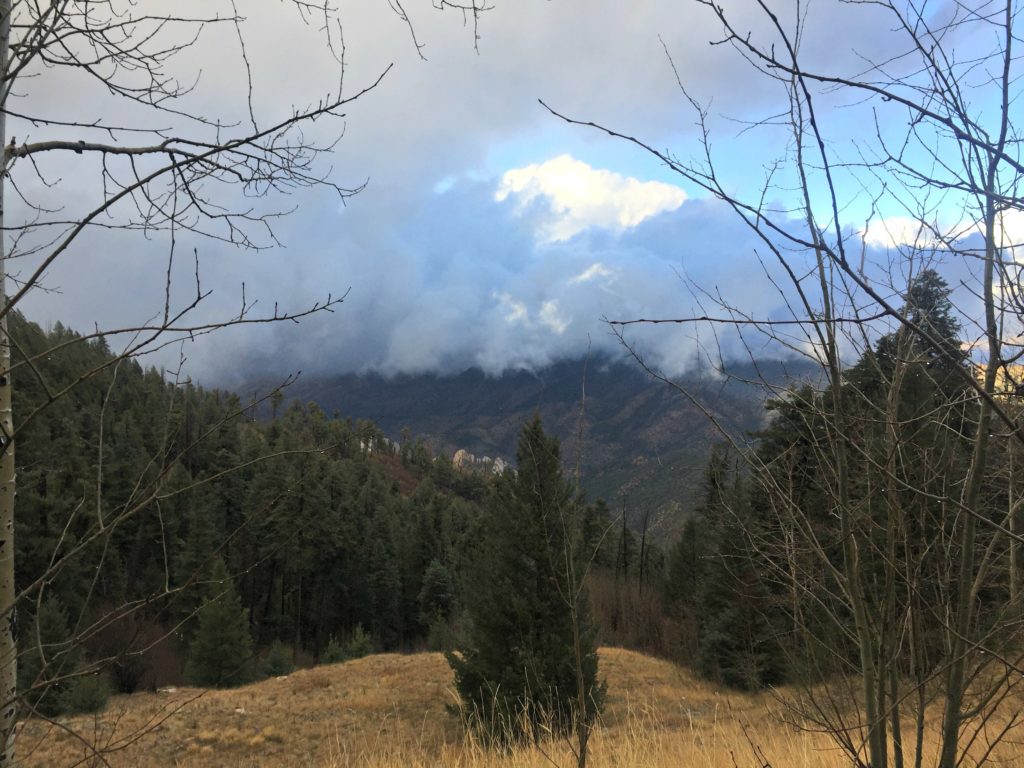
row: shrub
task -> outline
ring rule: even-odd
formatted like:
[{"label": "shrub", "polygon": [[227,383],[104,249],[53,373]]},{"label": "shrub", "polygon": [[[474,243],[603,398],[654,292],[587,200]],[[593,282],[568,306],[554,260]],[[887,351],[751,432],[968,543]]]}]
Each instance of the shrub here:
[{"label": "shrub", "polygon": [[289,674],[293,671],[294,667],[291,650],[283,643],[279,640],[275,640],[271,645],[263,661],[262,670],[265,675],[269,677],[276,677]]},{"label": "shrub", "polygon": [[363,628],[362,625],[357,625],[354,630],[351,637],[344,647],[344,660],[351,660],[361,658],[372,654],[375,650],[372,638]]},{"label": "shrub", "polygon": [[327,664],[340,663],[368,656],[375,652],[372,637],[363,629],[362,625],[357,625],[346,643],[341,643],[333,634],[329,639],[328,645],[320,657],[320,664]]},{"label": "shrub", "polygon": [[327,645],[319,660],[319,664],[332,664],[346,661],[344,646],[340,643],[334,635],[331,635]]},{"label": "shrub", "polygon": [[65,690],[63,698],[63,709],[65,714],[93,713],[101,710],[105,707],[111,692],[109,677],[101,672],[93,672],[76,677],[69,681]]}]

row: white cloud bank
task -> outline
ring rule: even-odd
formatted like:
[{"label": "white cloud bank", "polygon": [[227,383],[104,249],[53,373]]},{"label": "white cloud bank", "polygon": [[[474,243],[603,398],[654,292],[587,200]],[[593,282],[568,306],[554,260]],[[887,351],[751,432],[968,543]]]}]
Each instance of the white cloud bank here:
[{"label": "white cloud bank", "polygon": [[867,226],[861,233],[862,240],[869,246],[880,248],[896,248],[906,245],[918,245],[925,248],[929,243],[934,242],[934,235],[930,229],[924,226],[920,220],[914,218],[901,216],[894,216],[871,220]]},{"label": "white cloud bank", "polygon": [[[873,220],[859,233],[863,242],[870,247],[882,249],[895,249],[907,247],[917,249],[946,249],[955,242],[966,247],[965,238],[984,234],[982,223],[963,220],[954,223],[930,222],[906,216],[893,216]],[[996,222],[996,246],[1004,250],[1016,262],[1020,262],[1024,254],[1024,212],[1012,209],[1001,212]]]},{"label": "white cloud bank", "polygon": [[565,241],[591,227],[598,227],[621,231],[636,226],[646,219],[659,213],[675,210],[687,199],[686,193],[678,187],[660,182],[642,181],[607,170],[593,168],[565,153],[548,161],[507,171],[502,177],[494,197],[499,203],[513,196],[524,208],[542,197],[550,205],[550,213],[544,220],[537,235],[541,240],[549,242]]}]

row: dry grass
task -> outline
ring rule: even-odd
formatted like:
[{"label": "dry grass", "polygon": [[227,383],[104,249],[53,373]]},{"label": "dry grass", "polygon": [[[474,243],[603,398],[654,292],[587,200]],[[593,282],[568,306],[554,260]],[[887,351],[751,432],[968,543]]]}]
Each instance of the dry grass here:
[{"label": "dry grass", "polygon": [[[381,655],[343,664],[316,668],[234,690],[203,692],[191,689],[114,698],[101,718],[73,718],[56,725],[38,721],[26,721],[18,739],[25,766],[73,765],[87,757],[87,751],[69,729],[94,742],[120,748],[103,756],[110,765],[127,767],[286,766],[402,768],[526,768],[575,765],[567,745],[561,741],[504,755],[489,750],[465,733],[459,720],[445,709],[455,701],[449,668],[440,653],[411,656]],[[609,682],[609,700],[603,726],[594,733],[591,765],[595,768],[685,765],[695,768],[754,768],[764,765],[754,755],[759,749],[775,768],[848,768],[849,761],[833,749],[825,737],[800,732],[778,722],[774,700],[766,695],[747,696],[719,691],[669,663],[624,650],[601,650],[601,673]],[[1006,749],[1001,767],[1024,768],[1018,746]],[[136,741],[130,737],[144,727],[151,732]]]}]

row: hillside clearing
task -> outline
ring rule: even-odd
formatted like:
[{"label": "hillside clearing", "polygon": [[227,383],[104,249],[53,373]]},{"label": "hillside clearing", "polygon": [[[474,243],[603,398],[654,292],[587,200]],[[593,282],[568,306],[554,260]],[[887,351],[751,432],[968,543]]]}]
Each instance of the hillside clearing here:
[{"label": "hillside clearing", "polygon": [[[160,766],[203,767],[298,766],[383,768],[445,766],[523,768],[574,764],[567,744],[555,743],[506,755],[489,752],[467,736],[458,718],[445,708],[456,701],[449,669],[441,653],[412,655],[377,655],[339,665],[321,666],[236,689],[222,691],[181,688],[171,691],[114,697],[102,716],[65,718],[53,724],[33,719],[22,724],[18,746],[26,767],[91,764],[83,739],[101,745],[106,765],[145,768]],[[777,702],[767,694],[745,695],[716,689],[673,664],[629,651],[609,648],[600,652],[601,674],[609,682],[609,700],[604,722],[593,739],[592,766],[705,766],[709,768],[761,768],[754,749],[763,753],[773,768],[846,768],[850,763],[822,736],[800,732],[776,719]],[[1005,750],[1001,767],[1024,768],[1016,739]]]}]

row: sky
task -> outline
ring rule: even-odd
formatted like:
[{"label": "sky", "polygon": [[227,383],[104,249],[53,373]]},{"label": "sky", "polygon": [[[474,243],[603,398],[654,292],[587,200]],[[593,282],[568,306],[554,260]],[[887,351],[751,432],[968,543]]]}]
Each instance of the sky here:
[{"label": "sky", "polygon": [[[475,26],[459,12],[421,0],[404,0],[408,22],[385,0],[340,3],[332,55],[317,19],[304,23],[290,3],[250,0],[238,4],[244,23],[204,25],[194,46],[173,60],[173,72],[192,87],[181,108],[219,121],[226,136],[247,126],[250,86],[253,119],[268,124],[342,86],[344,94],[356,94],[386,72],[381,83],[346,107],[344,121],[320,121],[305,128],[307,139],[335,146],[315,167],[335,184],[362,191],[344,200],[322,185],[249,201],[230,188],[208,190],[225,209],[290,212],[273,223],[276,246],[252,251],[186,232],[128,232],[105,226],[90,229],[47,270],[41,288],[28,294],[21,309],[43,325],[59,321],[81,331],[141,324],[159,312],[167,294],[175,307],[189,304],[198,278],[206,296],[191,316],[205,320],[235,315],[245,299],[255,313],[302,309],[331,295],[345,302],[299,322],[231,328],[159,350],[148,361],[165,366],[185,358],[187,374],[204,382],[234,384],[247,379],[376,370],[387,374],[535,368],[591,350],[624,353],[606,320],[686,317],[714,313],[720,303],[756,317],[784,317],[791,292],[776,290],[761,268],[765,247],[728,207],[633,144],[559,119],[540,103],[575,119],[599,123],[687,161],[703,153],[692,100],[707,107],[716,169],[729,192],[757,200],[773,162],[792,149],[785,126],[752,123],[778,115],[785,91],[722,44],[720,25],[701,4],[664,0],[496,0]],[[113,97],[85,75],[45,67],[17,90],[17,110],[73,121],[170,128],[179,134],[208,136],[211,129]],[[806,6],[805,56],[841,71],[855,71],[896,51],[892,33],[872,6],[821,1]],[[59,153],[39,157],[40,178],[24,163],[11,171],[19,190],[7,216],[22,221],[34,215],[22,198],[70,220],[93,207],[105,180],[96,156]],[[668,373],[683,373],[701,356],[742,355],[746,348],[737,335],[705,323],[629,329],[628,339]],[[835,146],[854,152],[874,130],[873,108],[841,94],[822,93],[821,119]],[[915,226],[897,199],[885,197],[861,242],[883,272],[894,244],[914,238]],[[845,226],[864,226],[872,209],[863,179],[840,183]],[[96,136],[79,128],[48,127],[12,119],[7,132],[19,141]],[[771,33],[750,0],[723,3],[739,26],[766,40]],[[173,6],[176,15],[230,13],[231,3],[151,0],[148,10]],[[793,208],[792,180],[782,175],[766,201],[781,211]],[[959,226],[963,215],[939,202],[932,209],[945,226]],[[25,278],[37,262],[29,255],[8,265],[15,280]],[[783,348],[747,338],[756,354],[781,354]],[[788,0],[776,4],[785,20],[798,6]],[[258,241],[273,244],[268,234],[253,226]],[[111,174],[128,172],[111,157]],[[344,43],[344,70],[335,60]]]}]

